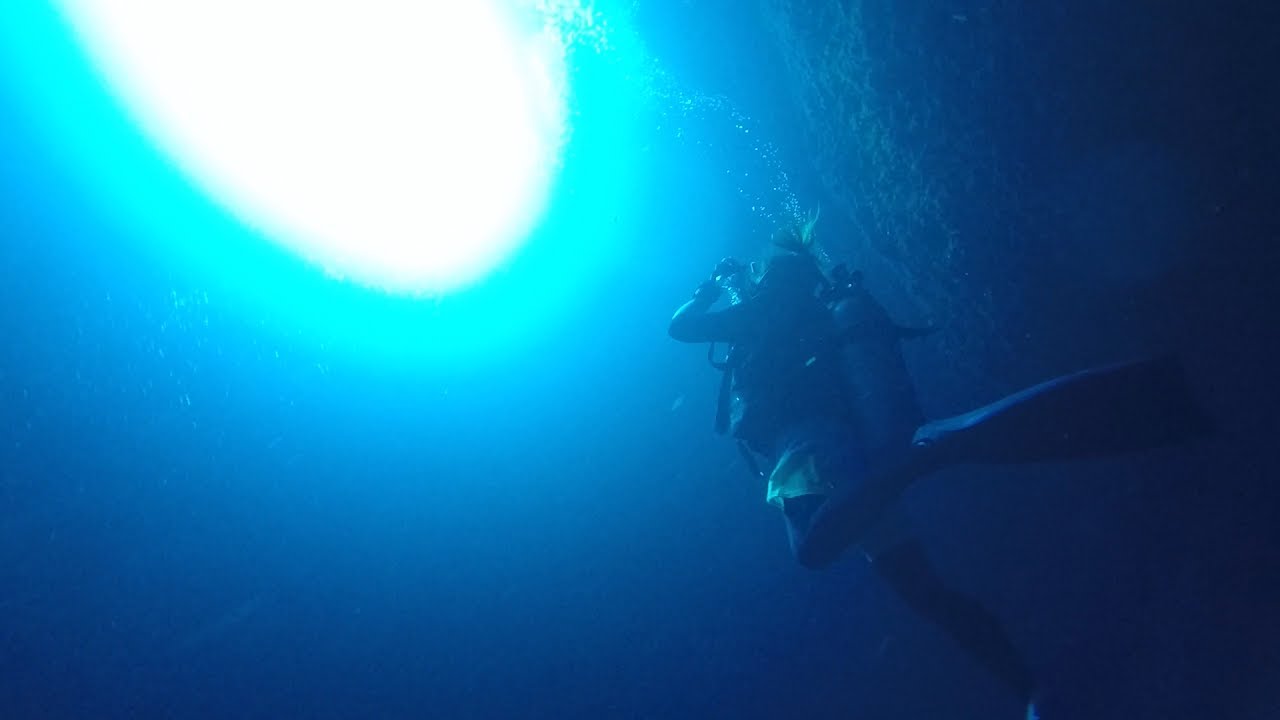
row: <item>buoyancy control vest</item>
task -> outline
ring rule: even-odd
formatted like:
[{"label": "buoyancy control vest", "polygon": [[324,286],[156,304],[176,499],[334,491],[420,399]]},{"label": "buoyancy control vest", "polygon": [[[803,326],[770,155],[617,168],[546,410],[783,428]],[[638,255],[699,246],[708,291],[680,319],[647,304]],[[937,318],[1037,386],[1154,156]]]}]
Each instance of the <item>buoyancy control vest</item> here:
[{"label": "buoyancy control vest", "polygon": [[921,336],[931,331],[897,326],[861,284],[859,275],[841,275],[821,297],[794,300],[783,307],[766,305],[756,297],[744,302],[757,303],[753,334],[730,346],[723,359],[717,359],[714,344],[709,350],[709,361],[723,372],[717,400],[716,431],[735,436],[754,470],[759,474],[752,452],[775,459],[779,440],[787,430],[805,422],[833,422],[849,426],[856,436],[850,439],[872,453],[910,439],[910,435],[924,419],[900,349],[901,339]]}]

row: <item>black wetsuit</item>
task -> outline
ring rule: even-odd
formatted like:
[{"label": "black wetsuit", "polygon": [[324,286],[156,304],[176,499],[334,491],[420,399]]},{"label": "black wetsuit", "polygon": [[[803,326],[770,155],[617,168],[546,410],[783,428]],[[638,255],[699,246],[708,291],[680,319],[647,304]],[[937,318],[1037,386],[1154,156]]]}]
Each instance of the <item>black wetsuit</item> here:
[{"label": "black wetsuit", "polygon": [[[723,342],[731,345],[734,402],[731,417],[732,434],[766,459],[766,467],[772,469],[787,452],[802,446],[813,455],[819,474],[834,478],[835,484],[854,489],[866,474],[865,448],[861,448],[839,351],[842,340],[826,305],[809,296],[759,296],[720,311],[711,312],[714,296],[705,294],[681,306],[670,323],[669,334],[678,341],[692,343]],[[1034,689],[1032,675],[997,620],[978,601],[948,588],[933,568],[921,544],[893,521],[881,521],[879,527],[859,540],[877,572],[914,611],[938,625],[1026,701]],[[801,564],[814,569],[831,563],[850,543],[839,533],[811,532],[838,500],[823,493],[784,498],[782,506],[793,551]]]}]

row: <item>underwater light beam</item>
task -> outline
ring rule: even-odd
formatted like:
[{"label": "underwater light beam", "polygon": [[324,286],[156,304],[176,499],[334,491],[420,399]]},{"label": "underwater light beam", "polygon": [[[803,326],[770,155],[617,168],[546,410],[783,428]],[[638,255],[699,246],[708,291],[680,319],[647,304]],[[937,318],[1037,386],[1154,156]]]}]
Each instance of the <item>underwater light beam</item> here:
[{"label": "underwater light beam", "polygon": [[60,8],[109,84],[147,134],[197,186],[247,224],[337,276],[396,293],[442,293],[476,282],[522,244],[545,206],[566,130],[564,48],[549,32],[522,23],[515,6],[498,0],[434,3],[406,0],[315,2],[301,0],[60,0]]}]

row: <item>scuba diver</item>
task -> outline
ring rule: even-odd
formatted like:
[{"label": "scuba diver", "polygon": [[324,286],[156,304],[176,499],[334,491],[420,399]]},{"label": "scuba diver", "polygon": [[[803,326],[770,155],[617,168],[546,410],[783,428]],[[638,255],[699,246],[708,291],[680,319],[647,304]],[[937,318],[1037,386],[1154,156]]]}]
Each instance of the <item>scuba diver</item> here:
[{"label": "scuba diver", "polygon": [[[710,343],[709,358],[723,373],[716,430],[733,434],[754,473],[766,481],[766,501],[782,511],[796,561],[810,570],[828,566],[850,548],[859,547],[876,572],[913,611],[936,624],[1026,703],[1028,718],[1034,717],[1034,675],[994,615],[976,600],[948,587],[936,572],[921,542],[913,538],[899,499],[912,482],[942,468],[963,463],[1024,463],[1105,456],[1184,443],[1208,433],[1211,425],[1190,394],[1178,364],[1170,358],[1088,370],[1045,382],[973,411],[927,423],[901,355],[900,342],[932,331],[898,326],[862,286],[861,277],[839,266],[828,277],[811,251],[812,222],[785,239],[760,272],[727,258],[675,313],[668,328],[671,338],[684,343]],[[723,363],[714,359],[717,342],[730,347]],[[720,311],[711,309],[726,292],[731,304]]]}]

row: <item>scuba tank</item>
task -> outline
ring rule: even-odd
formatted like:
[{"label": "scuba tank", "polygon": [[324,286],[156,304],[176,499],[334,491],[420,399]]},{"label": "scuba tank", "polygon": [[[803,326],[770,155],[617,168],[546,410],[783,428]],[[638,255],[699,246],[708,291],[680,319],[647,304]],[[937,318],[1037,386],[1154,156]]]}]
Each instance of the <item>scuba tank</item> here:
[{"label": "scuba tank", "polygon": [[[870,460],[892,456],[909,443],[914,431],[926,421],[900,347],[903,340],[928,334],[933,328],[918,329],[899,326],[863,285],[861,274],[839,265],[824,280],[819,301],[830,314],[836,341],[831,358],[838,364],[851,421],[856,429],[857,442],[867,453]],[[729,431],[733,409],[733,376],[744,360],[742,350],[731,346],[722,358],[716,356],[716,347],[713,343],[708,350],[709,363],[722,373],[718,396],[715,429],[723,435]],[[715,269],[713,279],[724,291],[730,303],[736,305],[753,297],[757,290],[750,266],[727,257]],[[743,443],[738,443],[754,474],[763,475],[754,458]]]},{"label": "scuba tank", "polygon": [[850,394],[850,406],[858,432],[872,462],[891,456],[908,445],[916,429],[926,421],[901,348],[902,340],[929,334],[934,328],[910,328],[897,325],[864,286],[861,274],[848,271],[842,264],[832,271],[833,288],[827,299],[834,321],[842,336],[841,353],[843,372]]}]

